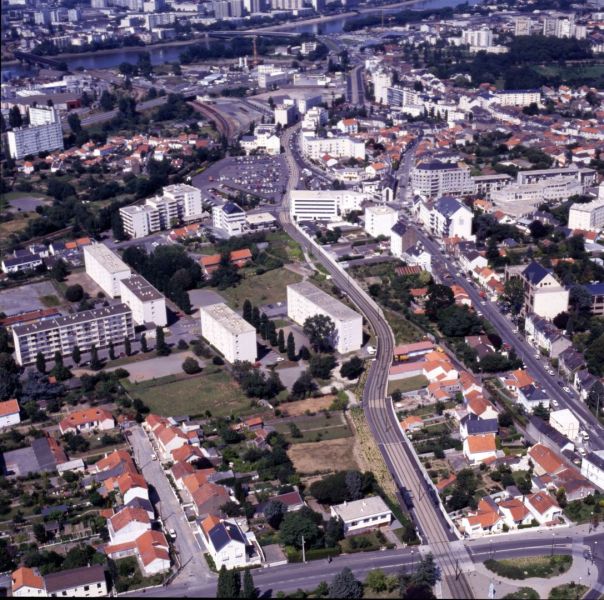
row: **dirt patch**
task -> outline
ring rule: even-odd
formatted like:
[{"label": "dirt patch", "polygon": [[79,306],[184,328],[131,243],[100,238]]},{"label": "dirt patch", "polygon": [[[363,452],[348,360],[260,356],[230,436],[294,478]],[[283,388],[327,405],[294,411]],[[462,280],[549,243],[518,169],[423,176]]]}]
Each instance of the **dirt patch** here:
[{"label": "dirt patch", "polygon": [[353,437],[344,438],[292,445],[288,450],[288,454],[298,472],[302,474],[315,473],[319,471],[326,472],[345,470],[358,470],[359,466],[353,453],[354,439]]},{"label": "dirt patch", "polygon": [[283,404],[279,407],[281,410],[283,415],[287,417],[292,417],[305,415],[307,411],[314,413],[328,409],[336,397],[333,395],[329,395],[316,398],[311,398],[294,402]]},{"label": "dirt patch", "polygon": [[86,292],[93,298],[97,297],[97,294],[103,290],[83,271],[77,271],[69,274],[66,279],[66,285],[69,286],[77,284],[81,285],[85,292]]}]

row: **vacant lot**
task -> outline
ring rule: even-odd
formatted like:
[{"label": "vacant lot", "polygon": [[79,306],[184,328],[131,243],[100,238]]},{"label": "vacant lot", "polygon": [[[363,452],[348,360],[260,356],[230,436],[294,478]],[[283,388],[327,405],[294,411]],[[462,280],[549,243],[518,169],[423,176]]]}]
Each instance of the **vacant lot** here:
[{"label": "vacant lot", "polygon": [[189,377],[184,375],[172,376],[136,384],[132,384],[125,379],[123,383],[133,397],[138,397],[150,408],[151,412],[165,416],[185,415],[196,416],[203,415],[208,409],[213,416],[225,416],[233,413],[240,416],[258,412],[258,407],[251,407],[250,399],[246,398],[236,383],[232,380],[228,374],[221,370],[211,371],[215,367],[210,367],[199,376]]},{"label": "vacant lot", "polygon": [[291,428],[289,423],[278,423],[274,425],[276,430],[284,435],[288,441],[294,444],[301,444],[309,442],[319,442],[325,440],[331,440],[350,436],[352,435],[349,425],[341,412],[336,412],[327,416],[323,414],[319,414],[314,416],[305,416],[299,417],[292,421],[299,430],[301,435],[300,437],[294,437],[291,432]]},{"label": "vacant lot", "polygon": [[396,343],[399,344],[410,343],[420,341],[425,335],[412,323],[399,314],[391,310],[384,309],[384,313],[393,331]]},{"label": "vacant lot", "polygon": [[254,306],[286,300],[286,288],[288,284],[295,283],[301,281],[301,277],[284,268],[280,268],[265,273],[261,275],[257,275],[250,273],[243,279],[239,285],[219,292],[225,299],[229,305],[236,310],[242,308],[245,299],[249,299]]},{"label": "vacant lot", "polygon": [[301,416],[308,412],[313,413],[328,409],[335,398],[333,395],[323,396],[323,397],[307,399],[279,405],[283,415],[287,417]]},{"label": "vacant lot", "polygon": [[311,474],[319,471],[324,472],[357,469],[359,468],[353,454],[354,438],[350,437],[328,440],[317,442],[298,444],[292,445],[288,450],[288,454],[298,472],[302,474]]},{"label": "vacant lot", "polygon": [[388,386],[388,394],[390,394],[397,389],[403,393],[416,390],[427,387],[429,383],[428,379],[422,375],[419,375],[399,380],[389,381]]}]

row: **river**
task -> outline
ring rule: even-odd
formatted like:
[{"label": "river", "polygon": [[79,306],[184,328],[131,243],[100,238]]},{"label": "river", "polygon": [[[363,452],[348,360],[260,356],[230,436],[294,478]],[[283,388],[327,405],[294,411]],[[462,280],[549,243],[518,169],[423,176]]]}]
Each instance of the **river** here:
[{"label": "river", "polygon": [[[174,46],[129,48],[105,52],[101,51],[93,54],[87,54],[81,57],[72,57],[65,59],[69,69],[73,71],[79,68],[87,69],[102,69],[113,68],[124,62],[135,64],[140,54],[147,51],[150,55],[151,61],[154,65],[177,61],[186,46],[180,45]],[[360,17],[340,17],[320,23],[302,25],[288,28],[288,31],[294,31],[300,33],[325,34],[342,32],[346,23]],[[34,75],[34,71],[26,64],[10,64],[2,67],[1,72],[2,82],[14,77]],[[423,0],[412,6],[418,10],[454,6],[461,4],[460,0]],[[392,13],[401,12],[402,7],[384,9],[384,13]],[[481,0],[469,0],[469,4],[476,4]],[[379,11],[378,6],[375,11]]]}]

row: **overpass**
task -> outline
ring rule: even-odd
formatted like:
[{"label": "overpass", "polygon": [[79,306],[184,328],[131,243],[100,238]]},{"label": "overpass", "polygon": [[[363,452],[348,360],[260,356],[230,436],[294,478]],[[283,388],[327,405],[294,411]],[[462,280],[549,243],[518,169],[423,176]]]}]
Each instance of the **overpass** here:
[{"label": "overpass", "polygon": [[42,56],[31,53],[15,50],[14,55],[15,59],[32,64],[36,64],[40,66],[53,68],[58,69],[62,66],[62,62],[56,59],[45,56]]},{"label": "overpass", "polygon": [[227,38],[247,36],[248,37],[267,37],[290,38],[298,38],[300,34],[298,33],[274,31],[268,31],[264,29],[247,29],[245,30],[221,31],[210,31],[206,32],[208,36],[213,37]]}]

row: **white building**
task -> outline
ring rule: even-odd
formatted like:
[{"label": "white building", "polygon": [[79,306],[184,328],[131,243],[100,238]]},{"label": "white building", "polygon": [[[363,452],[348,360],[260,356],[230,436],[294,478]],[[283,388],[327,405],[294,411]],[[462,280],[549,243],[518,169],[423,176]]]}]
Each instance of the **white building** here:
[{"label": "white building", "polygon": [[18,161],[28,155],[36,155],[40,152],[64,149],[62,126],[60,116],[54,107],[29,107],[30,127],[15,128],[7,133],[8,147],[10,156]]},{"label": "white building", "polygon": [[93,344],[98,348],[108,347],[110,343],[121,344],[127,336],[130,340],[134,338],[134,330],[131,310],[122,303],[116,305],[38,321],[32,323],[14,326],[12,330],[16,361],[21,365],[35,363],[37,353],[41,352],[47,360],[53,359],[55,351],[59,351],[64,356],[70,356],[76,344],[82,352],[88,351]]},{"label": "white building", "polygon": [[462,33],[462,41],[469,46],[476,48],[485,49],[493,45],[493,33],[488,27],[484,27],[474,30],[464,30]]},{"label": "white building", "polygon": [[229,238],[233,236],[241,235],[246,232],[247,228],[246,219],[246,213],[236,203],[228,202],[222,206],[214,206],[212,210],[213,227],[223,232]]},{"label": "white building", "polygon": [[458,200],[449,196],[443,196],[435,202],[419,202],[419,217],[426,230],[442,238],[454,237],[458,237],[464,240],[473,240],[472,229],[472,225],[473,215],[472,211]]},{"label": "white building", "polygon": [[372,81],[374,88],[374,92],[375,102],[384,105],[388,104],[388,90],[393,84],[392,75],[389,71],[377,70],[372,73]]},{"label": "white building", "polygon": [[386,205],[378,205],[376,206],[369,206],[365,208],[365,221],[364,226],[367,233],[373,237],[383,236],[390,237],[392,228],[398,221],[398,212]]},{"label": "white building", "polygon": [[106,246],[100,243],[98,244],[92,244],[84,247],[84,258],[86,273],[106,294],[113,298],[119,296],[121,292],[120,287],[120,280],[131,276],[131,268],[123,262],[120,257]]},{"label": "white building", "polygon": [[190,222],[201,219],[203,211],[201,191],[197,188],[187,184],[180,183],[164,187],[162,191],[163,197],[175,201],[178,207],[178,218],[186,222]]},{"label": "white building", "polygon": [[0,429],[11,426],[16,425],[20,423],[20,408],[17,399],[11,399],[6,401],[0,402]]},{"label": "white building", "polygon": [[579,204],[581,203],[574,203],[570,206],[568,221],[568,228],[572,230],[577,229],[592,231],[599,231],[604,225],[604,195],[593,202]]},{"label": "white building", "polygon": [[124,231],[129,237],[134,239],[147,236],[154,232],[161,230],[161,226],[159,212],[154,208],[148,205],[141,206],[127,206],[119,209]]},{"label": "white building", "polygon": [[310,130],[314,132],[317,128],[327,123],[329,119],[329,113],[324,107],[316,106],[309,109],[304,116],[302,127],[303,130]]},{"label": "white building", "polygon": [[144,278],[137,274],[120,280],[120,295],[123,302],[129,307],[132,312],[132,317],[136,325],[142,325],[148,323],[163,327],[167,325],[167,314],[165,297],[153,286]]},{"label": "white building", "polygon": [[575,440],[579,432],[579,428],[580,426],[579,421],[569,409],[562,409],[550,412],[549,424],[555,429],[564,435],[570,440]]},{"label": "white building", "polygon": [[304,155],[314,160],[318,160],[327,155],[333,158],[354,158],[360,160],[365,159],[365,142],[346,136],[329,137],[321,138],[312,136],[302,135],[302,150]]},{"label": "white building", "polygon": [[298,110],[295,103],[291,100],[287,100],[283,103],[274,107],[274,116],[275,124],[285,127],[295,122],[298,115]]},{"label": "white building", "polygon": [[418,164],[412,169],[410,177],[413,193],[428,198],[437,197],[450,194],[470,194],[474,193],[475,185],[470,174],[470,170],[466,167],[461,167],[456,164],[450,164],[437,161]]},{"label": "white building", "polygon": [[331,506],[331,515],[341,520],[344,526],[344,530],[345,534],[351,532],[370,529],[385,525],[389,525],[392,519],[392,512],[382,498],[378,496],[372,496],[363,499],[347,502],[337,505]]},{"label": "white building", "polygon": [[201,306],[200,311],[202,336],[222,354],[228,362],[242,361],[255,362],[257,355],[256,332],[254,327],[224,303],[220,303],[207,306]]},{"label": "white building", "polygon": [[33,598],[40,597],[108,597],[108,592],[105,568],[100,565],[89,566],[62,571],[41,576],[37,569],[21,567],[11,574],[12,596]]},{"label": "white building", "polygon": [[335,334],[334,347],[342,354],[355,351],[361,348],[363,335],[363,320],[361,315],[306,280],[299,283],[287,285],[287,304],[288,316],[302,326],[307,318],[321,314],[329,317],[335,323]]},{"label": "white building", "polygon": [[523,314],[533,313],[547,319],[551,320],[561,313],[567,310],[569,302],[569,290],[562,286],[554,274],[540,264],[533,261],[522,271],[518,274],[524,281],[524,299]]},{"label": "white building", "polygon": [[538,90],[497,90],[495,92],[496,102],[502,106],[528,106],[533,103],[540,105],[541,97],[541,92]]},{"label": "white building", "polygon": [[582,459],[581,468],[581,474],[585,477],[592,483],[602,490],[604,490],[604,450],[590,452]]},{"label": "white building", "polygon": [[291,190],[290,195],[290,213],[293,218],[299,221],[310,220],[326,220],[330,221],[339,220],[344,215],[351,211],[361,209],[362,203],[368,196],[359,192],[344,190]]},{"label": "white building", "polygon": [[210,515],[203,520],[200,528],[202,532],[205,545],[218,570],[224,565],[226,569],[241,568],[259,564],[263,561],[259,546],[253,533],[249,531],[245,533],[235,520],[221,520],[217,517]]},{"label": "white building", "polygon": [[276,155],[280,154],[281,148],[281,142],[279,137],[275,133],[275,127],[272,125],[257,125],[253,135],[244,135],[240,140],[240,144],[248,156],[253,151],[264,153],[268,155]]}]

